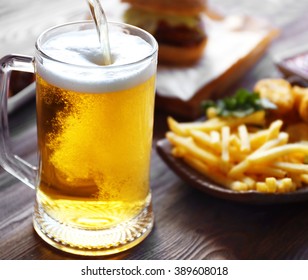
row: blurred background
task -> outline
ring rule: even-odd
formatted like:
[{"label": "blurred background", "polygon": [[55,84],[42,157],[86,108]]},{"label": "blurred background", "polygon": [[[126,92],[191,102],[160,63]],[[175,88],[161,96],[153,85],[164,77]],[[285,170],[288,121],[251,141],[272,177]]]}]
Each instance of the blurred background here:
[{"label": "blurred background", "polygon": [[[11,53],[15,53],[29,55],[33,55],[34,51],[34,46],[36,39],[41,32],[55,25],[70,21],[81,20],[89,18],[89,11],[86,0],[21,0],[8,1],[0,0],[0,57]],[[271,46],[264,56],[254,67],[248,74],[246,81],[252,80],[254,76],[262,77],[279,75],[275,67],[272,62],[272,58],[281,52],[299,47],[308,49],[308,32],[307,23],[305,19],[308,11],[308,0],[302,0],[298,1],[290,0],[266,0],[262,1],[256,0],[208,0],[209,9],[219,14],[226,15],[246,15],[264,19],[268,21],[275,27],[281,28],[281,33],[279,37]],[[121,7],[126,5],[119,5],[120,0],[100,0],[110,20],[117,14],[121,12]],[[249,86],[244,80],[242,86]]]},{"label": "blurred background", "polygon": [[[86,0],[30,0],[20,0],[8,1],[0,0],[0,56],[10,53],[18,53],[31,54],[31,45],[27,42],[34,42],[38,35],[44,30],[54,25],[73,20],[85,19],[88,14],[88,8]],[[288,32],[288,25],[292,30],[292,23],[296,18],[305,17],[308,11],[308,0],[302,0],[298,1],[290,0],[266,0],[262,1],[254,0],[207,0],[210,7],[220,13],[228,15],[235,14],[246,14],[269,19],[273,25],[284,28]],[[111,6],[119,0],[101,0],[102,4],[107,7]],[[303,36],[308,45],[308,29],[303,27]],[[287,46],[292,46],[292,42],[289,42]]]}]

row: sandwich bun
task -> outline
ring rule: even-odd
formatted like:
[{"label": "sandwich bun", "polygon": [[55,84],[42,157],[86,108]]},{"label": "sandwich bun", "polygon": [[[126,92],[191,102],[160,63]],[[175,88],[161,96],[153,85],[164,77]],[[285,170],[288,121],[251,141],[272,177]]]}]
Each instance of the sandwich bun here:
[{"label": "sandwich bun", "polygon": [[124,15],[124,21],[130,24],[137,26],[150,32],[156,39],[159,45],[158,60],[159,64],[163,64],[179,66],[186,66],[194,64],[202,57],[207,41],[207,37],[203,15],[206,9],[206,1],[202,0],[123,0],[121,1],[130,4]]},{"label": "sandwich bun", "polygon": [[204,39],[203,41],[194,46],[186,47],[178,47],[170,45],[164,44],[160,44],[159,47],[158,59],[159,63],[169,65],[184,66],[188,66],[193,64],[199,61],[203,54],[208,39]]}]

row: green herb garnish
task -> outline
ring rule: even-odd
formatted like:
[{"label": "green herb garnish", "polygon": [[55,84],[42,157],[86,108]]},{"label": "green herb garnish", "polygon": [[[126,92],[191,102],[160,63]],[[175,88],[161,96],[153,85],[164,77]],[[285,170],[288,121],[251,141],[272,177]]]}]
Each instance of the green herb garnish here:
[{"label": "green herb garnish", "polygon": [[260,98],[259,94],[255,92],[251,92],[245,89],[240,89],[236,91],[235,96],[228,97],[215,101],[211,100],[203,101],[201,104],[202,107],[206,112],[208,108],[215,107],[218,116],[227,117],[227,116],[242,117],[246,116],[253,113],[257,111],[268,109],[277,109],[276,105],[272,103],[267,99]]}]

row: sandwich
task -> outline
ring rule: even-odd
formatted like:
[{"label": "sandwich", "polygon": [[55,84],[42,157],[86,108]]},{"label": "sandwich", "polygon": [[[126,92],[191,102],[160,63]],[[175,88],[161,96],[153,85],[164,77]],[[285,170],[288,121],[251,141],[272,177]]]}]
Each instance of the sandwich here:
[{"label": "sandwich", "polygon": [[122,2],[128,3],[130,7],[125,11],[124,18],[125,22],[139,27],[151,33],[156,39],[159,45],[158,60],[160,64],[164,64],[182,66],[191,65],[195,63],[202,57],[207,41],[207,37],[203,15],[206,8],[206,0],[122,0]]}]

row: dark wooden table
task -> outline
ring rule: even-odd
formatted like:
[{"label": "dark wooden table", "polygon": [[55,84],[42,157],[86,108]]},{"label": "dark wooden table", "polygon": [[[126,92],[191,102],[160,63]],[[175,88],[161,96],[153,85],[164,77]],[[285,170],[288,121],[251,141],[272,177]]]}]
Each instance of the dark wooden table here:
[{"label": "dark wooden table", "polygon": [[[236,203],[215,198],[195,190],[183,182],[167,167],[156,153],[155,146],[157,140],[163,138],[167,129],[166,122],[167,113],[157,111],[155,115],[155,125],[151,172],[151,183],[155,216],[155,227],[152,232],[141,244],[130,250],[107,258],[118,259],[308,259],[308,202],[293,204],[262,206]],[[32,226],[32,214],[35,194],[32,190],[1,169],[0,174],[0,259],[85,259],[85,258],[61,252],[44,243],[35,233]],[[259,78],[280,76],[280,73],[275,69],[272,59],[272,54],[295,46],[308,44],[307,15],[308,1],[293,1],[289,0],[273,1],[216,0],[211,2],[223,12],[243,12],[270,19],[273,24],[281,28],[282,33],[259,63],[238,82],[234,87],[242,86],[249,87]],[[41,0],[1,1],[0,6],[0,55],[13,52],[30,53],[36,36],[50,24],[60,23],[65,20],[80,18],[86,5],[77,2],[73,8],[70,0],[45,1]],[[33,98],[17,111],[10,115],[10,125],[12,137],[12,143],[15,153],[30,161],[35,162],[36,153],[35,102]],[[23,21],[17,22],[18,17]]]}]

